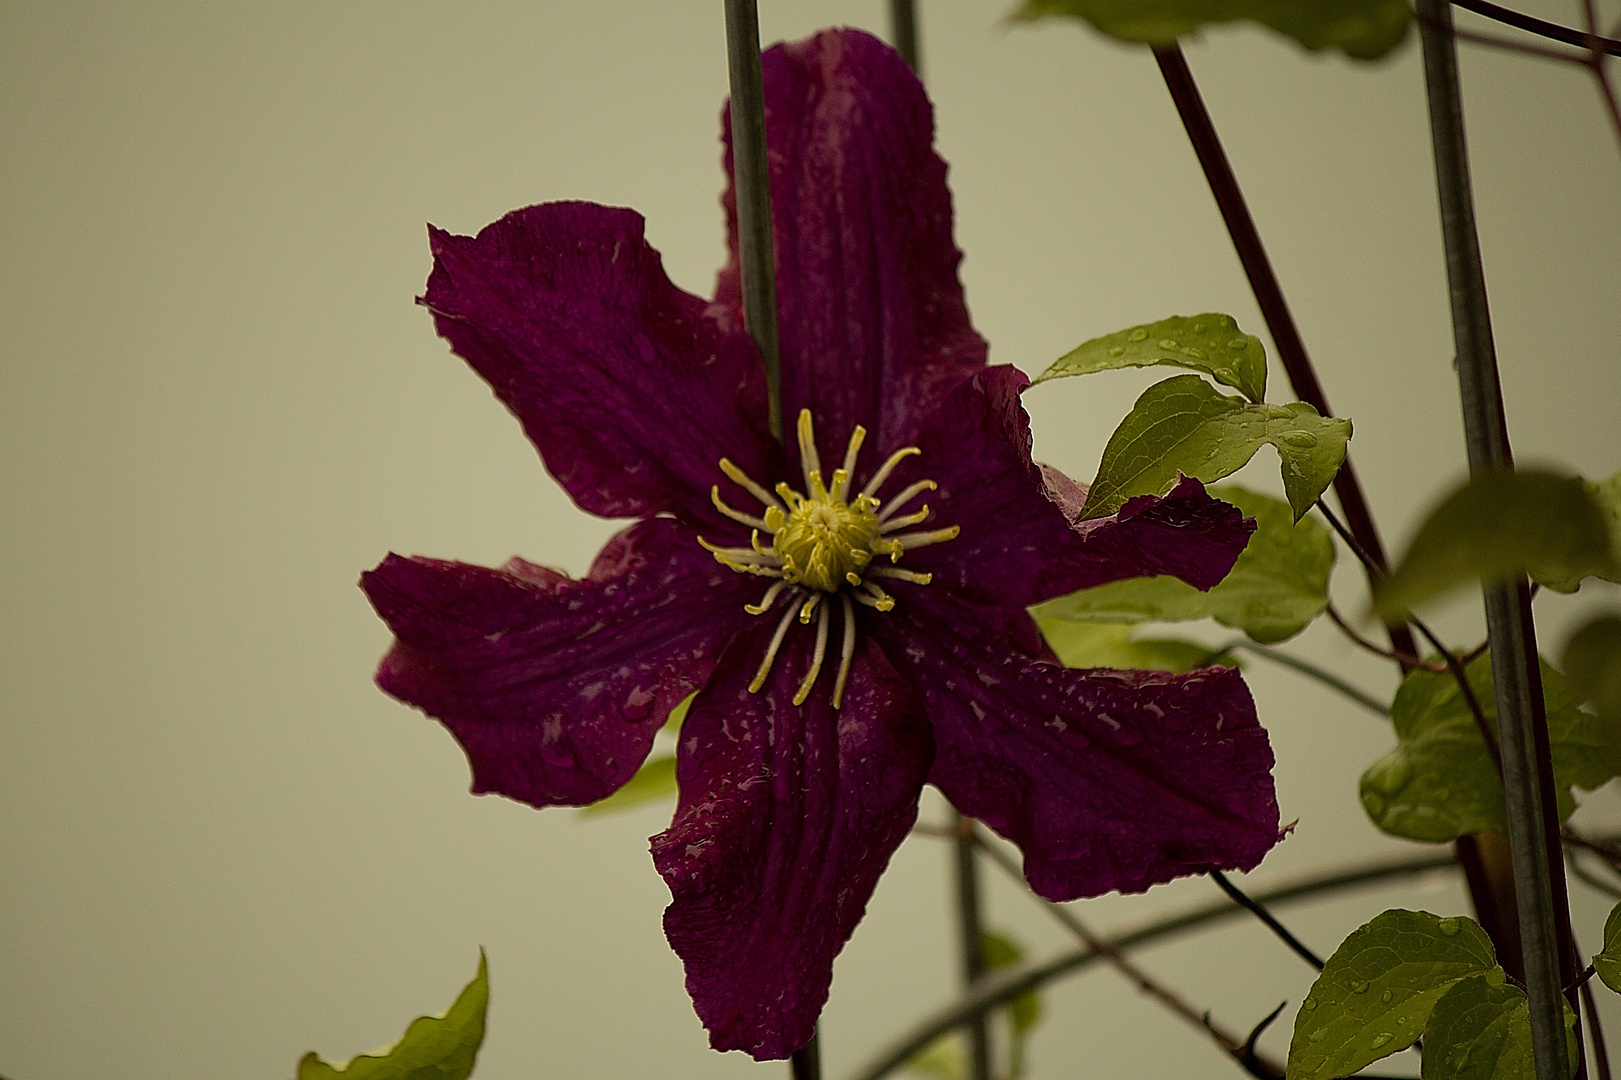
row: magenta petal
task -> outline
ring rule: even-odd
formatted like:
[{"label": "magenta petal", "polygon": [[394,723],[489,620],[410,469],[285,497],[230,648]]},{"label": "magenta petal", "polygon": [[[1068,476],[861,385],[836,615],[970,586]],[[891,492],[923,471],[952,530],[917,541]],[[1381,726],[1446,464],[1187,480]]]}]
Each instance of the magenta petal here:
[{"label": "magenta petal", "polygon": [[722,478],[716,463],[725,455],[756,476],[773,473],[780,456],[765,431],[764,381],[758,354],[729,311],[681,291],[666,278],[658,253],[645,242],[640,214],[586,203],[553,203],[515,211],[470,238],[430,229],[435,266],[422,301],[433,311],[439,332],[487,381],[518,418],[549,469],[582,508],[607,517],[643,517],[666,511],[697,521],[719,521],[709,503],[710,487]]},{"label": "magenta petal", "polygon": [[1016,609],[988,610],[934,594],[897,609],[874,626],[889,656],[909,662],[903,670],[924,698],[938,749],[930,778],[962,812],[981,819],[1024,850],[1026,875],[1036,892],[1057,902],[1114,890],[1133,892],[1190,873],[1254,867],[1278,839],[1278,813],[1271,774],[1273,754],[1238,671],[1216,666],[1181,675],[1147,671],[1073,670],[1011,651],[1003,645],[1003,624],[1029,617]]},{"label": "magenta petal", "polygon": [[655,864],[674,895],[664,919],[667,938],[686,966],[688,992],[716,1050],[742,1049],[759,1060],[785,1057],[808,1042],[829,989],[833,960],[853,931],[882,871],[915,820],[919,793],[930,766],[932,739],[915,696],[870,641],[858,650],[841,710],[830,707],[831,672],[826,671],[802,707],[790,702],[809,657],[813,634],[801,627],[790,634],[764,691],[753,696],[747,690],[773,627],[764,621],[734,641],[683,725],[679,754],[680,802],[670,829],[651,840]]},{"label": "magenta petal", "polygon": [[1209,497],[1196,479],[1184,478],[1168,496],[1134,498],[1111,517],[1078,522],[1085,489],[1055,469],[1032,463],[1029,421],[1018,396],[1029,382],[1016,368],[989,367],[959,385],[944,402],[919,441],[922,454],[906,461],[885,490],[926,476],[941,486],[926,499],[935,513],[925,527],[960,526],[958,539],[908,552],[905,567],[933,573],[936,584],[980,602],[1023,607],[1103,582],[1134,576],[1172,574],[1201,588],[1213,587],[1230,570],[1255,527],[1236,508]]},{"label": "magenta petal", "polygon": [[362,587],[398,639],[376,673],[383,690],[443,721],[469,755],[475,793],[497,792],[535,806],[588,804],[613,792],[635,774],[670,709],[704,682],[728,639],[746,618],[741,605],[760,590],[719,565],[694,542],[690,531],[667,518],[637,524],[610,541],[586,580],[578,581],[517,559],[500,571],[452,562],[392,555],[362,578]]},{"label": "magenta petal", "polygon": [[[962,255],[951,238],[952,211],[945,164],[933,151],[933,110],[914,74],[891,48],[863,32],[843,28],[766,51],[763,64],[785,411],[790,423],[801,407],[810,408],[830,454],[838,455],[855,424],[865,424],[876,446],[892,448],[905,444],[949,387],[983,364],[987,346],[970,325],[957,270]],[[739,304],[735,192],[725,195],[732,260],[719,277],[718,298],[736,308]],[[731,173],[728,118],[727,172]]]}]

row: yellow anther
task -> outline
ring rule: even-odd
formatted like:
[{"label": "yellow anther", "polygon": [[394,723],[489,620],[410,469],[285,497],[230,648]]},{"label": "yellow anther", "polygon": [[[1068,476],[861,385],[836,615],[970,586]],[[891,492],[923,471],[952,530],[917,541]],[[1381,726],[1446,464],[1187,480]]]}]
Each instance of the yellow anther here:
[{"label": "yellow anther", "polygon": [[798,619],[801,624],[808,624],[824,594],[820,592],[813,592],[800,608]]},{"label": "yellow anther", "polygon": [[925,504],[919,511],[889,520],[880,524],[880,532],[885,533],[919,524],[925,521],[930,515],[930,508]]},{"label": "yellow anther", "polygon": [[812,413],[806,408],[799,413],[796,427],[796,431],[801,460],[802,470],[808,491],[812,486],[811,476],[820,472],[820,463],[815,441]]},{"label": "yellow anther", "polygon": [[767,507],[778,506],[777,500],[766,489],[751,478],[727,458],[722,458],[718,464],[724,475],[742,487]]},{"label": "yellow anther", "polygon": [[761,600],[755,604],[746,604],[743,610],[752,615],[759,615],[763,614],[772,607],[776,599],[788,585],[787,581],[778,580],[768,590]]},{"label": "yellow anther", "polygon": [[892,454],[869,480],[862,490],[860,494],[870,496],[875,494],[898,464],[907,457],[922,453],[918,447],[903,447]]}]

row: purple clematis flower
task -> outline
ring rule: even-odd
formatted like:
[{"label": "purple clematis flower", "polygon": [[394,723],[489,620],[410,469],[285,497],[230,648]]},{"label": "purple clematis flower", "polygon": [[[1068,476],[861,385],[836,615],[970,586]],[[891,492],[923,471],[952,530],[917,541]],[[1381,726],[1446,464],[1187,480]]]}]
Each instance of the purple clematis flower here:
[{"label": "purple clematis flower", "polygon": [[398,639],[377,674],[384,690],[442,720],[468,753],[475,792],[498,792],[535,806],[590,804],[634,775],[671,708],[696,690],[678,745],[679,802],[669,829],[651,840],[655,863],[674,895],[664,923],[714,1047],[782,1058],[807,1042],[828,992],[833,960],[852,932],[889,858],[913,825],[925,781],[1019,846],[1034,890],[1053,900],[1144,888],[1183,874],[1255,866],[1279,837],[1269,746],[1239,673],[1218,666],[1188,673],[1066,669],[1054,661],[1025,608],[1056,595],[1123,577],[1168,573],[1206,589],[1226,575],[1254,525],[1188,478],[1167,496],[1135,498],[1109,519],[1079,521],[1084,487],[1031,460],[1021,372],[990,365],[963,303],[944,164],[932,151],[933,112],[916,78],[889,48],[865,34],[843,29],[768,51],[763,57],[786,415],[798,421],[788,447],[768,436],[762,364],[741,323],[734,198],[728,194],[733,256],[709,302],[670,284],[635,212],[576,202],[517,210],[472,238],[431,231],[436,263],[424,298],[443,337],[493,386],[578,506],[597,515],[638,519],[610,542],[581,581],[516,558],[499,570],[391,554],[362,586]]}]

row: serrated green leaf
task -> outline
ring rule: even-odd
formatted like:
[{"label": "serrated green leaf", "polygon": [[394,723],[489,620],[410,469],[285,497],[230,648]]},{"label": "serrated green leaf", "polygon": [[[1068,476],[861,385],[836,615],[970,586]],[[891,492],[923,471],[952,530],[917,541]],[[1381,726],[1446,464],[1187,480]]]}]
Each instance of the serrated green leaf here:
[{"label": "serrated green leaf", "polygon": [[1480,927],[1466,917],[1441,918],[1429,913],[1397,909],[1384,912],[1351,934],[1330,957],[1297,1014],[1287,1065],[1288,1080],[1322,1080],[1349,1076],[1376,1060],[1406,1048],[1420,1035],[1435,1003],[1456,981],[1495,968],[1492,944]]},{"label": "serrated green leaf", "polygon": [[1605,924],[1603,939],[1604,950],[1594,956],[1592,962],[1596,975],[1611,989],[1621,994],[1621,902],[1611,910]]},{"label": "serrated green leaf", "polygon": [[[1621,471],[1601,483],[1582,480],[1582,488],[1596,507],[1608,530],[1610,561],[1612,565],[1621,566]],[[1584,575],[1568,567],[1562,573],[1557,566],[1540,567],[1535,577],[1540,582],[1559,593],[1576,592]],[[1618,580],[1612,575],[1596,574],[1613,581]]]},{"label": "serrated green leaf", "polygon": [[1267,371],[1265,352],[1260,339],[1242,332],[1231,315],[1208,313],[1189,317],[1176,316],[1089,340],[1062,356],[1032,381],[1032,385],[1053,379],[1127,367],[1172,366],[1205,373],[1221,383],[1237,389],[1254,402],[1264,401]]},{"label": "serrated green leaf", "polygon": [[[1526,993],[1508,981],[1500,967],[1469,977],[1454,983],[1434,1005],[1424,1032],[1424,1051],[1421,1080],[1530,1080],[1536,1073]],[[1567,1003],[1564,1007],[1567,1042],[1574,1074],[1576,1046],[1573,1036],[1574,1016]]]},{"label": "serrated green leaf", "polygon": [[[1126,666],[1103,663],[1072,663],[1057,643],[1066,633],[1055,626],[1060,621],[1116,623],[1185,621],[1207,617],[1243,632],[1258,643],[1276,643],[1294,636],[1325,610],[1336,551],[1328,529],[1309,517],[1296,522],[1287,503],[1233,484],[1210,488],[1210,492],[1254,518],[1258,527],[1227,577],[1205,593],[1170,575],[1111,582],[1049,601],[1030,609],[1055,649],[1069,666]],[[1163,670],[1186,670],[1190,668],[1167,667]]]},{"label": "serrated green leaf", "polygon": [[[1417,670],[1406,676],[1393,701],[1391,715],[1398,746],[1367,769],[1359,782],[1364,809],[1377,827],[1391,835],[1427,842],[1449,842],[1461,835],[1489,830],[1506,834],[1507,824],[1500,780],[1463,694],[1451,674]],[[1568,680],[1543,661],[1542,676],[1560,819],[1565,820],[1575,808],[1572,786],[1590,790],[1613,776],[1614,727],[1577,708],[1578,696]],[[1464,671],[1492,731],[1496,731],[1496,707],[1488,652],[1474,659]]]},{"label": "serrated green leaf", "polygon": [[1274,29],[1311,50],[1337,48],[1357,59],[1374,59],[1385,55],[1405,39],[1412,14],[1401,0],[1315,0],[1310,4],[1293,0],[1025,0],[1012,17],[1023,21],[1054,15],[1068,15],[1085,20],[1105,34],[1126,41],[1164,46],[1209,24],[1248,19]]},{"label": "serrated green leaf", "polygon": [[1241,468],[1264,444],[1272,444],[1280,455],[1285,492],[1297,520],[1306,513],[1342,465],[1352,428],[1349,420],[1321,417],[1310,405],[1300,402],[1283,405],[1254,404],[1223,394],[1197,375],[1182,375],[1152,385],[1139,398],[1109,440],[1081,517],[1094,518],[1113,513],[1129,498],[1143,494],[1164,494],[1185,474],[1208,483],[1219,480]]},{"label": "serrated green leaf", "polygon": [[1606,512],[1581,478],[1527,471],[1479,473],[1449,495],[1428,515],[1394,573],[1375,591],[1375,609],[1390,619],[1471,580],[1500,581],[1524,573],[1561,592],[1574,591],[1582,578],[1591,575],[1621,582],[1621,560],[1615,553]]},{"label": "serrated green leaf", "polygon": [[1214,664],[1232,667],[1237,665],[1229,653],[1217,654],[1195,642],[1172,639],[1132,639],[1135,624],[1121,623],[1080,622],[1062,618],[1042,617],[1037,620],[1038,627],[1065,667],[1152,670],[1182,673]]},{"label": "serrated green leaf", "polygon": [[407,1028],[402,1038],[390,1049],[378,1055],[360,1055],[339,1068],[328,1063],[311,1050],[298,1064],[298,1080],[455,1080],[465,1080],[472,1072],[484,1035],[489,996],[487,963],[481,948],[478,972],[442,1017],[417,1017]]}]

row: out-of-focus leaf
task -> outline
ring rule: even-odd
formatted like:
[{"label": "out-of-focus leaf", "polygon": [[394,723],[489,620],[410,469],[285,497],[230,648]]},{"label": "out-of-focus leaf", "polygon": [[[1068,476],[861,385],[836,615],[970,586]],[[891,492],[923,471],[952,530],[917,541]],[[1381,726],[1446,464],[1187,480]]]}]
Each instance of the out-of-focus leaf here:
[{"label": "out-of-focus leaf", "polygon": [[1607,731],[1613,735],[1610,759],[1612,768],[1621,775],[1621,617],[1612,614],[1599,617],[1580,628],[1567,643],[1563,655],[1563,666],[1579,700],[1590,703]]},{"label": "out-of-focus leaf", "polygon": [[382,1054],[356,1056],[345,1065],[337,1068],[310,1051],[298,1064],[298,1080],[465,1080],[472,1072],[484,1035],[489,996],[487,965],[482,950],[478,972],[442,1017],[419,1017],[409,1025],[400,1041]]},{"label": "out-of-focus leaf", "polygon": [[[1508,832],[1500,780],[1463,694],[1451,674],[1416,670],[1405,678],[1395,697],[1391,713],[1398,746],[1364,771],[1359,790],[1365,811],[1376,826],[1390,834],[1418,841],[1450,842],[1460,835],[1486,831]],[[1578,698],[1569,681],[1544,661],[1541,668],[1560,819],[1565,820],[1575,808],[1571,787],[1591,790],[1617,773],[1612,761],[1617,728],[1576,707]],[[1489,654],[1481,654],[1464,669],[1469,683],[1493,732],[1496,728],[1496,709]]]},{"label": "out-of-focus leaf", "polygon": [[1239,666],[1229,653],[1217,654],[1195,642],[1172,639],[1133,639],[1134,624],[1120,623],[1079,622],[1061,618],[1038,618],[1038,626],[1049,644],[1065,666],[1075,668],[1105,668],[1154,670],[1182,673],[1213,664]]},{"label": "out-of-focus leaf", "polygon": [[1242,333],[1233,317],[1215,312],[1188,317],[1176,316],[1089,340],[1058,359],[1033,380],[1034,384],[1058,378],[1120,368],[1166,365],[1202,372],[1240,391],[1253,402],[1264,401],[1267,371],[1265,352],[1259,338]]},{"label": "out-of-focus leaf", "polygon": [[1603,950],[1593,957],[1592,963],[1598,977],[1612,990],[1621,993],[1621,903],[1618,903],[1609,914],[1604,929]]},{"label": "out-of-focus leaf", "polygon": [[1271,644],[1291,638],[1321,614],[1327,606],[1329,581],[1335,559],[1335,548],[1328,530],[1312,518],[1295,521],[1287,503],[1233,484],[1212,488],[1210,493],[1231,503],[1256,521],[1258,527],[1227,577],[1205,593],[1170,575],[1114,581],[1049,601],[1031,609],[1049,640],[1068,666],[1125,666],[1100,663],[1072,663],[1058,643],[1059,631],[1048,626],[1060,620],[1103,623],[1168,622],[1212,617],[1219,623],[1242,631],[1253,640]]},{"label": "out-of-focus leaf", "polygon": [[1349,1076],[1377,1060],[1411,1045],[1419,1036],[1437,1001],[1458,980],[1496,968],[1492,944],[1480,927],[1466,917],[1441,918],[1429,913],[1396,909],[1383,912],[1351,934],[1329,958],[1297,1014],[1288,1060],[1288,1080],[1322,1080]]},{"label": "out-of-focus leaf", "polygon": [[[630,810],[645,804],[676,796],[678,790],[676,776],[676,758],[672,755],[659,755],[648,759],[623,787],[606,797],[580,809],[581,816],[593,816]],[[696,695],[692,693],[673,708],[662,730],[671,735],[677,735]]]},{"label": "out-of-focus leaf", "polygon": [[580,815],[591,816],[620,812],[675,796],[678,791],[676,776],[676,759],[672,754],[649,758],[624,786],[605,798],[581,808]]},{"label": "out-of-focus leaf", "polygon": [[1068,15],[1085,20],[1105,34],[1125,41],[1165,45],[1208,24],[1247,19],[1263,24],[1291,38],[1312,51],[1334,47],[1357,59],[1381,58],[1405,39],[1412,13],[1401,0],[1219,0],[1025,0],[1013,14],[1016,19],[1029,20],[1052,15]]},{"label": "out-of-focus leaf", "polygon": [[1310,405],[1300,402],[1283,405],[1253,404],[1221,393],[1198,375],[1182,375],[1152,385],[1140,397],[1108,441],[1081,517],[1093,518],[1112,514],[1134,495],[1167,493],[1183,473],[1208,483],[1219,480],[1241,468],[1264,444],[1272,444],[1280,455],[1285,492],[1296,520],[1303,516],[1334,477],[1343,462],[1351,432],[1350,420],[1322,417]]},{"label": "out-of-focus leaf", "polygon": [[[995,1075],[1015,1080],[1023,1075],[1025,1064],[1024,1052],[1027,1033],[1041,1020],[1042,1010],[1039,990],[1031,989],[1016,996],[994,1014],[1006,1019],[1005,1036],[1007,1060],[1005,1069],[992,1069]],[[969,1073],[967,1046],[961,1032],[951,1032],[937,1038],[908,1060],[904,1067],[909,1071],[943,1080],[966,1080]],[[1004,934],[988,930],[981,938],[986,969],[992,972],[1015,965],[1024,959],[1025,951]]]},{"label": "out-of-focus leaf", "polygon": [[1621,582],[1621,560],[1615,552],[1608,516],[1584,480],[1541,472],[1480,472],[1445,498],[1425,520],[1395,571],[1375,592],[1375,609],[1389,619],[1471,580],[1500,581],[1524,572],[1556,591],[1573,592],[1583,577],[1590,575]]},{"label": "out-of-focus leaf", "polygon": [[[1502,968],[1495,968],[1457,981],[1436,1003],[1424,1031],[1424,1058],[1421,1075],[1424,1080],[1529,1080],[1536,1075],[1526,992],[1508,982]],[[1567,1002],[1564,1007],[1567,1045],[1574,1075],[1576,1046],[1573,1032],[1574,1016]]]}]

